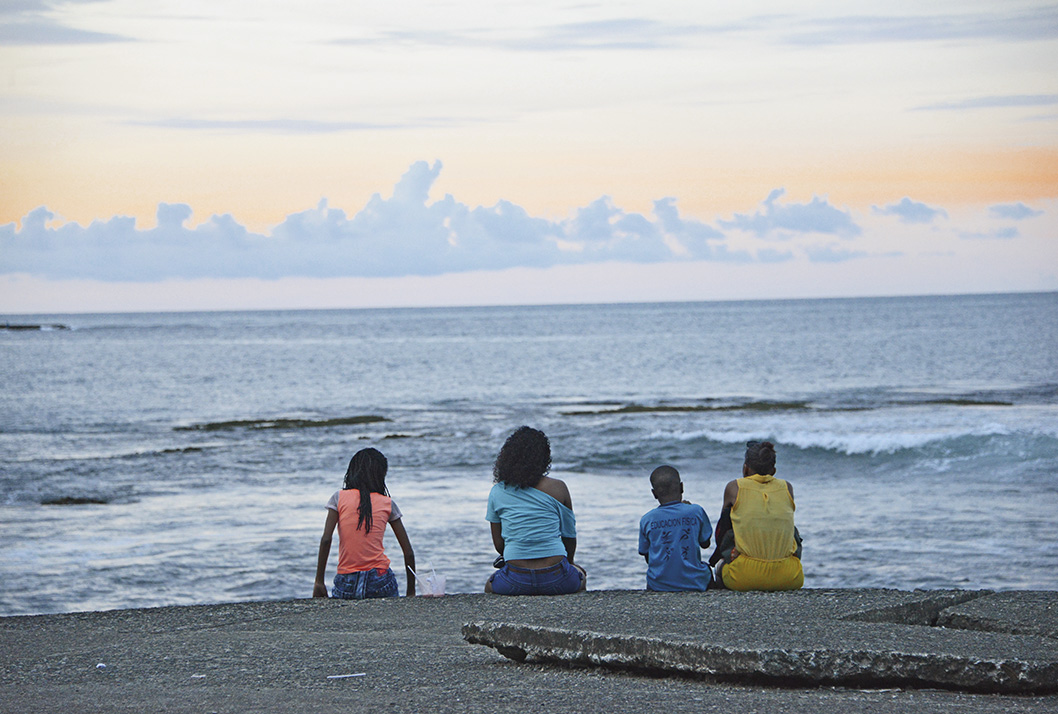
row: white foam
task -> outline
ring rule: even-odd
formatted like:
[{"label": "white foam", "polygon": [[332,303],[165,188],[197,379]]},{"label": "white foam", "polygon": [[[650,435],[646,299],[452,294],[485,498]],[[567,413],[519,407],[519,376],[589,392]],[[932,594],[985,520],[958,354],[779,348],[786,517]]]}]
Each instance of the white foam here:
[{"label": "white foam", "polygon": [[1043,432],[1014,431],[1004,424],[989,423],[962,427],[918,429],[881,424],[874,428],[864,424],[846,429],[792,427],[770,424],[754,430],[728,429],[656,430],[649,435],[650,441],[669,440],[681,442],[700,440],[707,440],[723,444],[742,444],[751,440],[767,439],[779,444],[793,446],[803,450],[821,449],[849,455],[869,455],[891,454],[905,450],[919,449],[968,437],[979,438],[996,437],[1029,438],[1054,435]]}]

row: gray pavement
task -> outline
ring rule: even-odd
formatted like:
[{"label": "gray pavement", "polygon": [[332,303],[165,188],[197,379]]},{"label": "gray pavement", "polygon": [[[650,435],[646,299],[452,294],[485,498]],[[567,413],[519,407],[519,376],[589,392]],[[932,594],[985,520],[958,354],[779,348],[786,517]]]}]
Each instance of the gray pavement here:
[{"label": "gray pavement", "polygon": [[531,627],[554,632],[595,633],[614,639],[647,638],[675,645],[707,644],[747,652],[786,651],[857,652],[959,657],[985,662],[1001,659],[1012,672],[1021,662],[1040,669],[1058,662],[1058,593],[907,592],[871,590],[808,590],[783,594],[693,593],[666,594],[628,591],[594,591],[566,597],[510,598],[474,595],[353,602],[307,600],[0,618],[0,712],[219,712],[415,711],[576,712],[599,708],[612,712],[642,712],[662,707],[672,711],[777,712],[1058,712],[1058,694],[1006,695],[883,684],[834,686],[824,683],[734,676],[663,674],[661,667],[554,666],[547,657],[518,663],[462,638],[462,625]]},{"label": "gray pavement", "polygon": [[[1011,634],[1010,630],[1028,631],[1028,618],[1043,623],[1046,615],[1058,616],[1048,605],[1058,604],[1058,593],[995,594],[948,591],[904,593],[889,591],[807,590],[791,593],[720,593],[709,599],[688,594],[666,595],[651,593],[630,594],[625,613],[616,613],[602,607],[589,610],[572,627],[483,620],[463,628],[468,641],[488,645],[517,661],[526,659],[711,677],[715,680],[791,686],[827,684],[875,687],[940,687],[980,692],[1022,694],[1058,692],[1058,641],[1045,635],[1048,624],[1036,625],[1029,635]],[[948,613],[985,612],[992,618],[976,617],[973,630],[933,626],[937,622],[955,623],[967,618]],[[654,609],[650,618],[634,617],[636,609]],[[1003,616],[1010,611],[1012,624]]]}]

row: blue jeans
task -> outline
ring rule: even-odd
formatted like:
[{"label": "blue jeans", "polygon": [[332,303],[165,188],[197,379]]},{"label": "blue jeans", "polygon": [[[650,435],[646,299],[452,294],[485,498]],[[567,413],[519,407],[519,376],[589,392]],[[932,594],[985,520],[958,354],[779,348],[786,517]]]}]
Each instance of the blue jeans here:
[{"label": "blue jeans", "polygon": [[398,596],[398,584],[392,569],[388,569],[380,573],[378,569],[341,574],[336,574],[332,591],[332,597],[343,599],[356,599],[394,597]]},{"label": "blue jeans", "polygon": [[504,595],[557,595],[574,593],[580,589],[583,577],[580,571],[564,557],[559,563],[543,569],[533,570],[522,568],[508,564],[494,573],[490,579],[493,593]]}]

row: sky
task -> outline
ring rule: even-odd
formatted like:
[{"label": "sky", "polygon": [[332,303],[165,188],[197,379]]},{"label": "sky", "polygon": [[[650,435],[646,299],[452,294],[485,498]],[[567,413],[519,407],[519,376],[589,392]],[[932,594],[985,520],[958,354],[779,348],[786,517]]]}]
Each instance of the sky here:
[{"label": "sky", "polygon": [[831,297],[1058,290],[1058,4],[1031,2],[606,2],[359,2],[355,0],[0,0],[0,314],[508,304]]}]

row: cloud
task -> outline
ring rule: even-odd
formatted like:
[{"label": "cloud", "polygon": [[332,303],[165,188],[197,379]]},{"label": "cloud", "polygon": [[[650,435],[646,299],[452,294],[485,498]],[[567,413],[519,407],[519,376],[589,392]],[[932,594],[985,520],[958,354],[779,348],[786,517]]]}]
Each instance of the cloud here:
[{"label": "cloud", "polygon": [[184,118],[173,118],[154,120],[132,120],[124,123],[129,125],[182,130],[209,131],[258,132],[281,134],[319,134],[345,132],[430,128],[449,126],[459,123],[467,123],[463,120],[439,118],[432,118],[409,122],[395,123],[381,123],[338,121],[324,121],[289,118],[248,120],[219,120]]},{"label": "cloud", "polygon": [[959,237],[963,239],[978,240],[982,239],[987,240],[1007,240],[1019,237],[1020,233],[1017,227],[1010,226],[996,229],[991,231],[983,232],[960,232]]},{"label": "cloud", "polygon": [[859,226],[854,222],[850,213],[833,207],[827,200],[814,197],[809,204],[778,204],[777,200],[785,193],[785,189],[776,189],[762,203],[763,209],[751,215],[737,214],[729,221],[719,220],[720,226],[752,232],[759,237],[767,237],[779,232],[779,237],[785,238],[784,232],[833,234],[847,239],[856,236],[862,232]]},{"label": "cloud", "polygon": [[987,11],[975,13],[893,16],[844,16],[786,23],[790,30],[783,34],[786,41],[794,44],[817,45],[945,41],[979,39],[1018,42],[1058,38],[1058,8],[1054,6],[1022,12]]},{"label": "cloud", "polygon": [[681,40],[718,32],[703,25],[672,23],[667,23],[645,18],[615,18],[593,21],[562,24],[537,29],[531,36],[505,43],[509,49],[537,51],[586,50],[649,50],[669,48],[675,44],[682,44]]},{"label": "cloud", "polygon": [[51,15],[63,5],[94,3],[102,0],[16,0],[0,4],[0,45],[64,45],[127,42],[130,38],[112,34],[91,31],[67,26],[55,20]]},{"label": "cloud", "polygon": [[900,202],[883,207],[873,206],[872,211],[879,215],[895,215],[904,223],[921,224],[930,223],[939,217],[947,218],[948,214],[942,209],[933,208],[923,203],[913,201],[905,196]]},{"label": "cloud", "polygon": [[679,256],[697,256],[703,259],[740,261],[750,261],[750,255],[743,251],[729,252],[727,246],[723,244],[724,234],[709,225],[693,219],[685,219],[680,216],[674,198],[666,198],[655,201],[653,205],[653,214],[657,217],[664,241]]},{"label": "cloud", "polygon": [[412,165],[396,184],[390,198],[375,193],[353,217],[321,200],[315,208],[291,214],[267,233],[250,232],[229,214],[217,215],[191,228],[192,208],[185,204],[159,203],[156,228],[138,229],[135,218],[119,216],[85,226],[61,222],[44,206],[30,211],[18,229],[15,224],[0,226],[0,273],[25,273],[49,278],[118,281],[147,281],[178,278],[385,277],[435,275],[466,271],[611,262],[651,263],[687,260],[750,261],[748,252],[727,250],[723,233],[702,222],[680,215],[674,198],[655,200],[652,216],[626,212],[604,196],[579,209],[567,220],[554,221],[532,216],[524,208],[507,201],[472,208],[447,195],[431,203],[430,192],[442,169],[441,162],[419,162]]},{"label": "cloud", "polygon": [[580,22],[538,26],[510,30],[473,28],[460,31],[410,30],[391,31],[368,37],[340,38],[331,43],[342,45],[377,45],[381,46],[408,45],[478,48],[524,52],[660,50],[684,46],[697,39],[751,28],[752,23],[714,26],[690,23],[670,23],[643,17],[623,17]]},{"label": "cloud", "polygon": [[780,251],[770,248],[757,251],[757,260],[762,263],[777,263],[784,262],[794,259],[794,254],[789,251]]},{"label": "cloud", "polygon": [[156,217],[159,228],[176,229],[181,229],[186,221],[190,219],[193,214],[191,207],[186,204],[172,204],[160,203],[157,210]]},{"label": "cloud", "polygon": [[1000,204],[989,207],[989,212],[993,217],[1008,220],[1020,220],[1043,215],[1044,211],[1040,210],[1035,210],[1023,203],[1019,202],[1014,204]]},{"label": "cloud", "polygon": [[863,251],[856,251],[845,248],[833,243],[823,245],[808,246],[804,249],[811,263],[831,263],[842,262],[859,258],[867,257],[867,253]]},{"label": "cloud", "polygon": [[507,28],[472,27],[460,30],[396,30],[369,35],[336,39],[332,43],[342,45],[396,47],[414,45],[442,47],[479,48],[522,52],[561,51],[649,51],[698,47],[704,42],[725,36],[740,38],[750,34],[762,35],[784,45],[833,45],[980,40],[1019,42],[1058,38],[1058,8],[1049,7],[1025,12],[990,11],[926,15],[844,15],[820,17],[790,13],[753,16],[740,21],[715,23],[669,22],[646,17],[612,17],[592,21]]},{"label": "cloud", "polygon": [[912,111],[946,111],[1002,108],[1036,107],[1058,105],[1058,94],[1042,94],[1038,95],[1000,95],[976,97],[953,102],[944,102],[914,107]]}]

